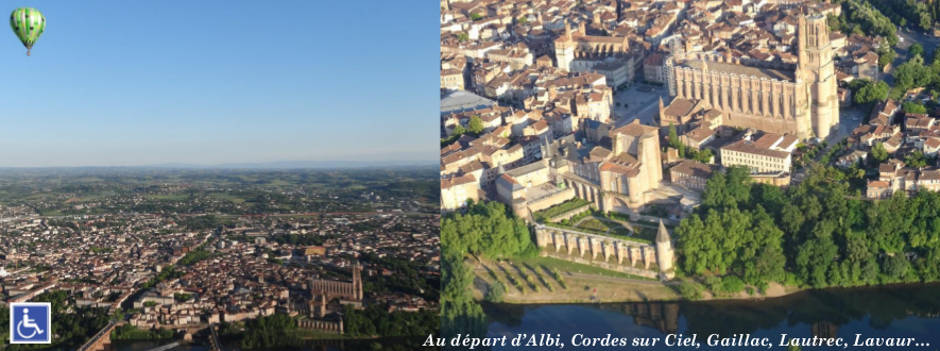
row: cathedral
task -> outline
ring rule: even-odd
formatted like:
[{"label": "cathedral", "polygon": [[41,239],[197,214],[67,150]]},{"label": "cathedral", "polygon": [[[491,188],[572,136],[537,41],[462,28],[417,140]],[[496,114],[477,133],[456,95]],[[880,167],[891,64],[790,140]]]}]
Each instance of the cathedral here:
[{"label": "cathedral", "polygon": [[[794,64],[759,62],[718,54],[700,53],[675,53],[668,58],[664,65],[670,95],[674,97],[673,103],[680,101],[720,112],[722,125],[743,128],[751,128],[773,133],[794,135],[802,139],[813,138],[825,139],[839,124],[839,108],[832,46],[829,41],[829,33],[825,15],[800,16],[798,24],[798,63]],[[666,126],[674,121],[660,120],[661,125]]]},{"label": "cathedral", "polygon": [[358,260],[352,268],[352,282],[347,282],[319,279],[311,280],[309,286],[312,297],[321,296],[327,301],[337,298],[343,301],[357,302],[361,302],[363,298],[363,289],[361,277],[361,267]]},{"label": "cathedral", "polygon": [[554,41],[554,48],[557,67],[570,71],[572,71],[576,60],[582,59],[591,60],[601,59],[606,57],[623,56],[629,51],[629,42],[628,37],[588,35],[586,30],[585,23],[581,22],[577,31],[573,32],[568,23],[566,21],[564,33]]}]

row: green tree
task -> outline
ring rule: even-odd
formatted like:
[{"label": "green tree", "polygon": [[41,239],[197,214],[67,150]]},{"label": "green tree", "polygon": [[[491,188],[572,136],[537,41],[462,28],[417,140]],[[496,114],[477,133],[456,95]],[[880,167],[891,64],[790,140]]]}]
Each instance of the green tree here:
[{"label": "green tree", "polygon": [[538,250],[532,242],[528,227],[524,220],[511,214],[503,203],[493,202],[469,203],[465,213],[448,213],[441,222],[442,278],[441,306],[442,314],[441,329],[444,336],[452,336],[458,333],[467,333],[480,334],[485,333],[486,318],[480,306],[473,299],[470,293],[474,276],[473,271],[464,264],[465,256],[469,254],[495,258],[534,255]]},{"label": "green tree", "polygon": [[893,46],[897,44],[898,40],[896,33],[897,28],[894,23],[878,9],[872,6],[869,1],[855,0],[845,0],[843,7],[843,14],[846,18],[846,22],[858,27],[866,34],[872,36],[880,36],[885,38],[889,45]]},{"label": "green tree", "polygon": [[245,325],[246,332],[241,341],[241,346],[246,349],[275,348],[299,344],[300,340],[290,332],[296,329],[296,323],[288,314],[277,313],[275,314],[248,321]]},{"label": "green tree", "polygon": [[915,56],[919,56],[924,57],[924,49],[922,45],[918,43],[915,43],[910,46],[908,50],[911,57]]},{"label": "green tree", "polygon": [[349,305],[343,306],[344,333],[351,336],[370,337],[378,335],[383,336],[424,336],[438,331],[440,315],[435,311],[431,310],[412,312],[398,311],[388,312],[387,307],[382,304],[371,304],[364,308],[355,308]]},{"label": "green tree", "polygon": [[668,142],[669,146],[676,148],[678,148],[678,144],[680,143],[677,133],[677,129],[675,125],[670,123],[669,127],[668,136]]},{"label": "green tree", "polygon": [[842,17],[830,14],[831,15],[827,15],[827,24],[830,30],[830,31],[834,32],[839,31],[843,32],[847,29],[844,21],[844,17]]},{"label": "green tree", "polygon": [[506,288],[503,283],[499,281],[495,281],[494,283],[490,285],[486,293],[485,300],[496,303],[502,302],[505,292]]},{"label": "green tree", "polygon": [[923,153],[919,150],[915,150],[906,156],[904,160],[906,165],[913,168],[921,168],[926,167],[927,161]]},{"label": "green tree", "polygon": [[783,232],[776,225],[772,217],[759,204],[753,216],[753,223],[750,231],[746,233],[748,237],[741,249],[740,261],[744,282],[749,284],[761,286],[771,281],[784,281],[786,260],[782,248]]},{"label": "green tree", "polygon": [[[712,290],[719,291],[730,289],[724,282],[735,282],[735,276],[745,284],[760,288],[773,281],[812,287],[847,286],[881,283],[940,280],[940,192],[920,191],[909,197],[905,192],[897,192],[890,199],[872,202],[857,198],[849,192],[858,175],[859,169],[842,170],[813,163],[808,167],[803,181],[784,190],[761,184],[748,184],[737,175],[717,172],[708,180],[702,203],[694,213],[681,221],[675,232],[677,240],[678,268],[687,274],[701,276]],[[734,195],[739,185],[750,189],[748,197]],[[880,151],[885,153],[881,144],[873,149],[873,159]]]},{"label": "green tree", "polygon": [[709,251],[713,249],[715,245],[711,235],[706,235],[704,224],[698,214],[694,214],[682,220],[676,230],[678,248],[682,254],[679,257],[679,264],[681,269],[688,274],[699,275],[706,271],[709,259]]},{"label": "green tree", "polygon": [[832,262],[835,262],[838,258],[838,249],[830,234],[822,234],[800,245],[795,261],[797,273],[802,279],[815,287],[825,287],[829,285],[829,270]]},{"label": "green tree", "polygon": [[922,104],[917,102],[911,101],[907,101],[902,104],[902,108],[905,113],[920,114],[926,114],[928,109]]},{"label": "green tree", "polygon": [[879,68],[883,68],[893,62],[896,57],[896,53],[891,47],[887,46],[882,46],[875,51],[878,55],[878,64]]},{"label": "green tree", "polygon": [[904,254],[896,254],[886,258],[884,268],[884,272],[890,282],[902,281],[906,281],[910,278],[911,270],[911,264]]},{"label": "green tree", "polygon": [[742,291],[744,288],[744,283],[741,279],[736,276],[731,275],[723,277],[719,286],[718,291],[724,293],[734,293]]},{"label": "green tree", "polygon": [[884,146],[882,142],[877,142],[871,149],[870,155],[874,161],[878,163],[883,162],[888,159],[888,153]]},{"label": "green tree", "polygon": [[860,87],[854,97],[854,102],[858,104],[866,104],[885,100],[888,96],[890,88],[884,81],[877,81],[879,82],[865,84]]},{"label": "green tree", "polygon": [[693,158],[692,159],[696,160],[703,163],[710,163],[714,155],[713,154],[711,150],[712,149],[704,149],[702,150],[697,152]]},{"label": "green tree", "polygon": [[860,79],[855,79],[851,81],[848,83],[848,87],[853,93],[857,93],[860,88],[873,83],[871,81],[867,79],[859,78]]},{"label": "green tree", "polygon": [[480,116],[474,115],[469,120],[467,129],[470,133],[478,135],[483,132],[484,128],[483,122]]},{"label": "green tree", "polygon": [[930,83],[932,75],[928,67],[923,66],[923,58],[919,56],[914,56],[909,60],[896,68],[893,74],[895,81],[895,88],[902,92],[904,92],[912,88],[923,87]]},{"label": "green tree", "polygon": [[745,203],[750,201],[751,189],[751,182],[750,171],[747,167],[741,166],[732,166],[727,169],[727,187],[730,197],[731,195],[736,203]]},{"label": "green tree", "polygon": [[[729,276],[727,281],[732,282],[740,281],[761,287],[772,281],[784,280],[786,260],[781,245],[783,233],[776,225],[772,216],[759,204],[752,210],[740,210],[738,206],[749,206],[752,190],[761,188],[751,185],[746,168],[731,168],[727,175],[715,174],[708,182],[702,208],[704,212],[695,214],[682,221],[676,230],[678,248],[681,253],[679,265],[682,270],[691,275],[709,274]],[[771,199],[775,196],[773,191],[757,191]],[[733,291],[739,291],[737,283]],[[767,202],[776,207],[781,205]]]},{"label": "green tree", "polygon": [[470,291],[474,273],[463,263],[465,253],[449,242],[454,237],[449,235],[449,239],[445,239],[442,225],[442,281],[441,304],[441,333],[446,337],[454,336],[458,333],[473,333],[477,334],[485,332],[486,318],[479,304],[473,301]]}]

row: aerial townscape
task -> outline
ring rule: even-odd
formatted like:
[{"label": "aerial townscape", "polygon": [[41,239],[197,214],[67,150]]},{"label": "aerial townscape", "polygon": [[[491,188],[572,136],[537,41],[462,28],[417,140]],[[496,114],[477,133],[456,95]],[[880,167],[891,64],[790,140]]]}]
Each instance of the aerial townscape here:
[{"label": "aerial townscape", "polygon": [[[522,303],[561,303],[774,297],[814,288],[937,281],[940,277],[940,232],[936,218],[940,195],[940,122],[940,56],[933,53],[940,43],[939,2],[868,0],[537,0],[475,1],[441,0],[440,43],[442,258],[444,284],[468,285],[466,295],[444,293],[445,327],[459,327],[483,313],[466,301]],[[473,272],[470,278],[447,270]]]},{"label": "aerial townscape", "polygon": [[[433,169],[306,170],[184,170],[116,169],[6,170],[0,176],[0,273],[1,334],[7,338],[6,302],[51,301],[54,309],[54,348],[90,350],[155,348],[160,345],[196,344],[212,350],[276,348],[327,340],[406,336],[436,331],[439,282],[438,198]],[[150,347],[125,345],[141,341]]]}]

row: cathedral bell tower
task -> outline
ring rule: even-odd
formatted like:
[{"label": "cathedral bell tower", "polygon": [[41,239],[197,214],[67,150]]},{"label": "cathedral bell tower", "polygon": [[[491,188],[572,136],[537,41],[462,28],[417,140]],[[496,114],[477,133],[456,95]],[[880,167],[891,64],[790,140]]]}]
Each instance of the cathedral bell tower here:
[{"label": "cathedral bell tower", "polygon": [[353,293],[356,299],[361,301],[363,298],[363,289],[361,277],[361,271],[362,269],[360,263],[356,261],[352,271],[353,277],[352,276]]},{"label": "cathedral bell tower", "polygon": [[565,30],[563,34],[554,41],[554,45],[556,64],[559,69],[563,69],[570,72],[571,64],[575,57],[575,43],[572,37],[570,25],[566,21],[565,26]]},{"label": "cathedral bell tower", "polygon": [[834,52],[829,40],[829,32],[825,16],[816,14],[808,16],[800,16],[798,26],[798,64],[796,76],[803,79],[808,88],[810,108],[810,119],[812,130],[816,137],[823,139],[827,137],[832,129],[839,124],[839,108],[837,94],[837,84],[833,59]]}]

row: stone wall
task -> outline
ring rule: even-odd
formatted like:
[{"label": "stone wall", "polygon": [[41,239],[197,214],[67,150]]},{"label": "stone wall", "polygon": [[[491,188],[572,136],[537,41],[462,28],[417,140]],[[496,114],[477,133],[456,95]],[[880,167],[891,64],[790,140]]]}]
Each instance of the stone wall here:
[{"label": "stone wall", "polygon": [[621,272],[634,275],[652,279],[656,279],[658,277],[658,273],[650,270],[622,265],[615,262],[609,262],[593,260],[588,257],[582,257],[575,255],[568,255],[563,252],[558,252],[544,251],[540,252],[540,256],[554,258],[571,262],[599,267],[607,270]]},{"label": "stone wall", "polygon": [[344,334],[344,328],[342,320],[336,321],[332,321],[312,319],[299,319],[298,322],[298,328],[310,330],[315,330],[328,333],[337,334]]},{"label": "stone wall", "polygon": [[779,172],[780,173],[766,174],[752,174],[751,178],[754,182],[767,184],[775,186],[785,186],[789,185],[790,181],[790,177],[789,173]]},{"label": "stone wall", "polygon": [[541,225],[535,225],[537,247],[542,248],[542,256],[552,257],[572,262],[600,267],[608,270],[617,271],[650,278],[657,278],[660,274],[657,263],[656,247],[650,244],[618,238]]},{"label": "stone wall", "polygon": [[537,199],[528,199],[526,204],[529,211],[533,213],[567,201],[575,197],[575,191],[569,188],[566,188],[541,197]]}]

